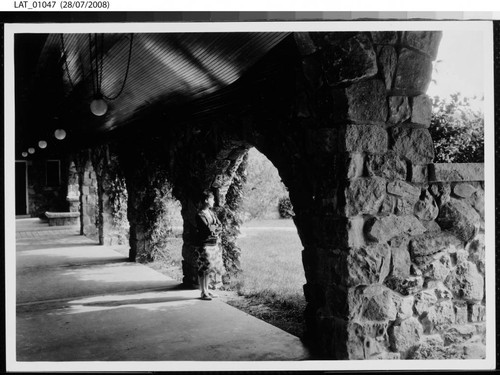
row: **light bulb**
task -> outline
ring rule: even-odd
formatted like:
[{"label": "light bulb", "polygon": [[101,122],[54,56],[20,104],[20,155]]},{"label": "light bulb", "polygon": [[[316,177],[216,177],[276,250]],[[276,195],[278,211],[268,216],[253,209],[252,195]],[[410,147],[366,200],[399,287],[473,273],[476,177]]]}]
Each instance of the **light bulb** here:
[{"label": "light bulb", "polygon": [[28,151],[30,154],[34,154],[35,152],[35,148],[31,147],[32,148],[28,148]]},{"label": "light bulb", "polygon": [[28,155],[28,153],[26,152],[22,152],[22,156],[25,157],[29,156]]},{"label": "light bulb", "polygon": [[38,146],[42,149],[46,148],[47,146],[47,142],[43,140],[42,140],[38,142]]},{"label": "light bulb", "polygon": [[107,111],[108,106],[106,102],[102,99],[93,99],[90,105],[90,109],[93,114],[97,116],[101,116],[105,114]]},{"label": "light bulb", "polygon": [[54,133],[55,138],[59,140],[63,140],[66,136],[66,133],[64,129],[57,129]]}]

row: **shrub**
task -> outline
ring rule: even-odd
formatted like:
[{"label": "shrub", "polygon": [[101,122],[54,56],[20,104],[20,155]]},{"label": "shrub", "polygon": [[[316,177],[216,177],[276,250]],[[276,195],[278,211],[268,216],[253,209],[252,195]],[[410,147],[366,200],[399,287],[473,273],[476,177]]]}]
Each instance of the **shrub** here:
[{"label": "shrub", "polygon": [[241,217],[241,206],[243,198],[243,187],[246,181],[246,169],[249,155],[245,154],[236,172],[232,182],[227,192],[224,206],[217,209],[217,213],[223,227],[221,235],[221,240],[222,254],[224,267],[226,272],[223,276],[223,283],[226,284],[230,282],[231,278],[235,276],[241,271],[239,259],[242,251],[236,243],[236,239],[240,233],[239,228],[242,222]]},{"label": "shrub", "polygon": [[280,217],[285,219],[290,218],[294,216],[293,207],[289,197],[283,197],[279,199],[278,208],[280,216]]},{"label": "shrub", "polygon": [[127,210],[128,193],[127,192],[124,178],[114,173],[109,179],[105,181],[105,186],[109,199],[109,204],[111,208],[112,216],[112,223],[114,227],[128,229]]},{"label": "shrub", "polygon": [[451,95],[449,99],[442,99],[438,97],[433,97],[433,111],[430,129],[429,129],[434,142],[435,152],[435,157],[434,162],[439,163],[480,163],[484,162],[484,120],[482,112],[471,105],[471,99],[464,97],[458,94]]},{"label": "shrub", "polygon": [[113,234],[116,238],[118,244],[123,244],[127,243],[129,236],[129,224],[127,216],[128,195],[125,178],[121,169],[116,155],[111,154],[110,157],[107,168],[107,173],[105,177],[102,181],[103,189],[108,197],[108,208],[111,212],[112,218]]},{"label": "shrub", "polygon": [[147,221],[151,223],[145,235],[150,238],[151,248],[151,254],[149,255],[151,259],[147,259],[148,261],[156,258],[160,251],[164,257],[170,258],[167,244],[173,236],[173,226],[176,221],[180,211],[180,203],[172,196],[172,185],[163,179],[159,178],[156,184],[150,207],[146,212]]}]

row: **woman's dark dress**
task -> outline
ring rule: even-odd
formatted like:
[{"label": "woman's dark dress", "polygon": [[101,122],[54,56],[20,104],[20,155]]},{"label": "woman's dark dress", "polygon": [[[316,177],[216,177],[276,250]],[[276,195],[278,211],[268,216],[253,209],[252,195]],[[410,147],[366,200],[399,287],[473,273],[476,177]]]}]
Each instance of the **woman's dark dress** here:
[{"label": "woman's dark dress", "polygon": [[221,225],[219,221],[213,212],[210,210],[207,212],[203,211],[199,211],[196,217],[197,233],[197,245],[195,253],[198,271],[198,275],[201,276],[206,272],[211,273],[222,274],[223,268],[221,252],[217,243],[217,239],[216,227]]}]

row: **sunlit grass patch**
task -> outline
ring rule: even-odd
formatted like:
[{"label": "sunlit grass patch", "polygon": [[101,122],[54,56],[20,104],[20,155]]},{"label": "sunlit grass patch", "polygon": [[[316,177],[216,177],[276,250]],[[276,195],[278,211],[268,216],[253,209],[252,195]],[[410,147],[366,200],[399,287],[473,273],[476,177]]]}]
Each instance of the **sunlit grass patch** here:
[{"label": "sunlit grass patch", "polygon": [[256,227],[261,228],[276,228],[280,227],[285,228],[296,228],[292,219],[255,219],[244,223],[243,227],[246,228],[252,228]]},{"label": "sunlit grass patch", "polygon": [[[231,283],[230,287],[246,299],[229,301],[228,303],[247,312],[296,336],[302,336],[303,331],[303,314],[306,304],[303,293],[303,287],[305,279],[301,257],[302,245],[296,231],[273,229],[259,230],[243,230],[245,235],[236,242],[241,249],[241,264],[242,272]],[[251,222],[250,226],[263,227],[278,227],[273,219],[268,221]],[[279,220],[282,226],[293,226],[292,221]]]},{"label": "sunlit grass patch", "polygon": [[302,246],[297,233],[281,230],[273,231],[248,231],[246,235],[237,242],[241,249],[241,267],[243,271],[238,278],[239,292],[244,295],[254,295],[271,296],[276,299],[285,300],[290,296],[302,293],[302,288],[305,280],[301,257]]}]

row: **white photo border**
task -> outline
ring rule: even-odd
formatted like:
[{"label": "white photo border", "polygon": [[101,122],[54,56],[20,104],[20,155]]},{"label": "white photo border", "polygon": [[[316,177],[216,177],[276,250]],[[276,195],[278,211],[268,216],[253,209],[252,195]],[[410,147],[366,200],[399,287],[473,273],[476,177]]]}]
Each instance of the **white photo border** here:
[{"label": "white photo border", "polygon": [[188,361],[158,362],[18,362],[15,357],[16,339],[15,268],[15,204],[13,199],[5,199],[5,221],[6,329],[6,355],[8,371],[141,371],[232,370],[236,368],[242,370],[379,370],[494,369],[496,363],[495,322],[495,186],[494,154],[493,25],[491,21],[356,21],[334,22],[328,21],[312,22],[208,22],[184,23],[180,22],[136,23],[43,23],[5,24],[4,32],[5,70],[4,74],[5,90],[5,145],[5,197],[13,197],[15,193],[13,176],[15,163],[14,144],[15,135],[14,98],[14,35],[20,33],[88,33],[89,28],[98,33],[117,33],[220,32],[329,31],[422,30],[464,30],[471,29],[483,31],[484,61],[485,173],[486,293],[487,305],[486,360],[375,360],[361,361],[239,362],[192,362]]}]

